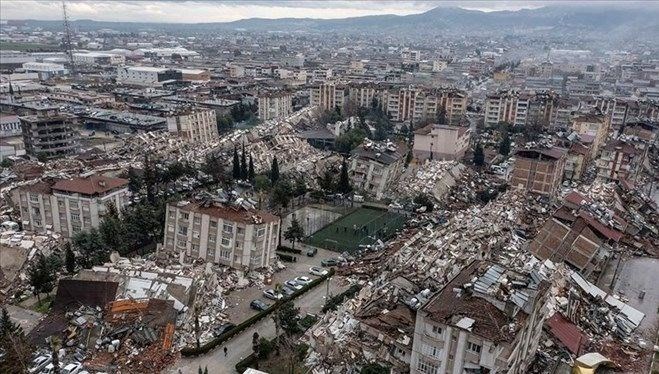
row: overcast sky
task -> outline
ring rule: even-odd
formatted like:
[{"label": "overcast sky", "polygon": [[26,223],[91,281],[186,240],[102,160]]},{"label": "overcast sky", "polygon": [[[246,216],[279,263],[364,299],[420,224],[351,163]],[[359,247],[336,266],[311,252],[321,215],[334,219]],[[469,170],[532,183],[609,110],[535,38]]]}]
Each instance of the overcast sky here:
[{"label": "overcast sky", "polygon": [[[186,1],[164,0],[157,1],[151,0],[67,0],[67,8],[70,19],[90,19],[103,21],[154,22],[223,22],[249,18],[340,18],[372,15],[391,14],[404,15],[423,12],[437,6],[458,6],[463,8],[486,11],[527,9],[540,7],[557,1],[429,1],[425,0],[379,1],[348,0],[324,1],[212,1],[204,0]],[[45,0],[0,0],[0,19],[24,19],[57,20],[62,18],[61,1]],[[585,2],[573,1],[567,2],[559,1],[560,5],[566,5]],[[603,1],[591,3],[612,3]]]}]

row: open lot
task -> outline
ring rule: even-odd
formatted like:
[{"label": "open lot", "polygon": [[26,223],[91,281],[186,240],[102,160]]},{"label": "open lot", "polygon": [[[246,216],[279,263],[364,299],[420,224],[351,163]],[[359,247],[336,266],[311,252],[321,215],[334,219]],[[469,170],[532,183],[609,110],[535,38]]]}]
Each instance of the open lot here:
[{"label": "open lot", "polygon": [[359,248],[359,245],[366,245],[375,243],[379,239],[384,240],[390,236],[398,229],[402,227],[405,221],[405,217],[399,214],[377,209],[361,207],[331,223],[309,237],[306,241],[307,244],[340,252],[346,251],[353,252]]}]

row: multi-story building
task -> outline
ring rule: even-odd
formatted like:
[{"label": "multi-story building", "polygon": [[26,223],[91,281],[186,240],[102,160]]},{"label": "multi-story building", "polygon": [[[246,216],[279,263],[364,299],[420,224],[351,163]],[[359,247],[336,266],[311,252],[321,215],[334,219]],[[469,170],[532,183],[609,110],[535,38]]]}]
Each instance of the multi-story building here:
[{"label": "multi-story building", "polygon": [[200,142],[205,143],[219,140],[219,134],[217,126],[217,122],[216,111],[209,109],[190,109],[167,118],[167,125],[168,131],[188,140],[192,142]]},{"label": "multi-story building", "polygon": [[436,160],[458,160],[464,157],[465,153],[469,146],[469,141],[471,133],[469,127],[462,127],[443,125],[431,124],[415,131],[414,136],[413,154],[415,159],[422,161],[427,159]]},{"label": "multi-story building", "polygon": [[549,284],[527,274],[521,274],[489,261],[473,261],[431,298],[416,314],[410,370],[411,374],[478,373],[501,373],[518,374],[527,373],[539,343],[546,314],[545,303]]},{"label": "multi-story building", "polygon": [[383,89],[376,84],[372,83],[353,83],[348,86],[348,99],[352,102],[361,107],[369,107],[373,105],[374,99],[381,100]]},{"label": "multi-story building", "polygon": [[346,88],[333,82],[326,82],[310,87],[310,106],[317,106],[325,110],[333,110],[337,107],[342,109],[345,103],[347,92]]},{"label": "multi-story building", "polygon": [[637,176],[644,159],[645,153],[638,149],[631,143],[620,140],[613,140],[603,148],[600,157],[596,160],[597,174],[598,178],[608,181],[617,181],[623,179],[631,182],[635,180]]},{"label": "multi-story building", "polygon": [[182,72],[179,70],[160,67],[148,67],[144,66],[131,67],[123,66],[117,68],[117,83],[142,86],[161,86],[166,83],[182,80]]},{"label": "multi-story building", "polygon": [[40,80],[46,80],[57,76],[61,76],[67,74],[68,72],[63,65],[54,63],[40,62],[27,62],[23,64],[23,69],[25,69],[26,73],[37,73]]},{"label": "multi-story building", "polygon": [[592,143],[591,150],[591,158],[594,158],[598,153],[600,148],[605,142],[609,132],[609,120],[605,115],[591,114],[581,114],[573,118],[571,127],[573,131],[579,134],[582,142],[588,143]]},{"label": "multi-story building", "polygon": [[4,138],[8,137],[17,136],[21,134],[21,123],[19,117],[15,115],[10,115],[0,114],[0,138]]},{"label": "multi-story building", "polygon": [[567,150],[563,148],[554,147],[547,149],[541,148],[520,150],[516,152],[513,170],[510,184],[512,187],[521,188],[529,192],[547,196],[551,198],[555,197],[562,180],[566,159]]},{"label": "multi-story building", "polygon": [[115,65],[124,64],[126,60],[125,56],[121,54],[108,53],[98,52],[77,52],[72,55],[74,63],[82,65]]},{"label": "multi-story building", "polygon": [[274,119],[283,118],[289,116],[292,112],[292,97],[290,93],[286,92],[272,92],[268,93],[263,93],[258,96],[258,118],[264,121]]},{"label": "multi-story building", "polygon": [[55,91],[47,93],[45,96],[54,101],[61,101],[92,106],[96,107],[115,103],[115,99],[113,95],[84,91],[63,90],[61,91]]},{"label": "multi-story building", "polygon": [[118,212],[129,202],[128,180],[97,175],[55,181],[41,181],[34,184],[20,187],[13,191],[13,198],[19,209],[24,229],[39,232],[50,230],[57,232],[68,238],[81,231],[94,227],[98,227],[103,217],[107,212],[107,204],[113,204]]},{"label": "multi-story building", "polygon": [[406,151],[404,144],[394,144],[390,142],[376,142],[366,139],[363,144],[352,151],[352,155],[350,163],[349,174],[354,187],[372,195],[379,199],[382,197],[387,188],[399,178],[402,173]]},{"label": "multi-story building", "polygon": [[467,102],[466,95],[462,92],[454,90],[428,90],[424,88],[410,86],[404,88],[386,90],[386,100],[383,100],[384,109],[393,121],[418,123],[425,120],[435,120],[440,109],[445,111],[446,120],[448,124],[457,124],[466,111]]},{"label": "multi-story building", "polygon": [[194,259],[198,258],[240,269],[254,269],[269,266],[274,262],[276,249],[279,243],[279,236],[280,218],[269,213],[239,206],[231,206],[220,203],[207,201],[197,202],[183,201],[167,205],[163,250],[181,254],[188,258]]},{"label": "multi-story building", "polygon": [[31,156],[45,159],[65,156],[77,153],[79,148],[78,135],[77,131],[73,128],[73,117],[67,115],[55,113],[49,115],[45,112],[42,114],[20,117],[21,122],[23,139],[25,146],[26,153]]},{"label": "multi-story building", "polygon": [[488,95],[485,104],[485,125],[490,127],[495,126],[502,122],[509,123],[515,125],[525,125],[530,100],[528,96],[520,94],[514,91],[505,91],[494,94]]}]

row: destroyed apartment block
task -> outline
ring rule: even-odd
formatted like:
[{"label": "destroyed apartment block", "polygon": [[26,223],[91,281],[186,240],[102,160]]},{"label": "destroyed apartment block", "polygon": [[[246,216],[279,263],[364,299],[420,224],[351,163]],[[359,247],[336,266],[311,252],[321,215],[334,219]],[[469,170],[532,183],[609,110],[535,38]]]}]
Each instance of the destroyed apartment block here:
[{"label": "destroyed apartment block", "polygon": [[401,178],[398,181],[387,195],[393,199],[399,199],[403,197],[413,198],[420,193],[432,195],[437,201],[442,201],[449,192],[456,184],[464,172],[465,166],[457,161],[438,161],[426,160],[415,172]]},{"label": "destroyed apartment block", "polygon": [[377,199],[381,199],[385,193],[399,178],[403,172],[404,166],[405,156],[408,151],[406,144],[387,141],[378,142],[365,138],[361,145],[351,151],[351,157],[349,161],[349,176],[354,187],[376,197]]}]

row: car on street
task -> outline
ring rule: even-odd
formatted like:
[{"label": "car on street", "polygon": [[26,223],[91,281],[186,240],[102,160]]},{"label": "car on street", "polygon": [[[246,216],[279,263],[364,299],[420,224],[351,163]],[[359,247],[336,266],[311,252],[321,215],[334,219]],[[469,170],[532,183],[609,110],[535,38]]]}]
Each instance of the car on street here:
[{"label": "car on street", "polygon": [[312,280],[308,277],[304,276],[299,276],[301,277],[296,277],[294,280],[296,283],[302,286],[311,283]]},{"label": "car on street", "polygon": [[78,362],[74,362],[76,363],[71,363],[65,366],[60,372],[62,374],[76,374],[80,372],[83,368],[82,364]]},{"label": "car on street", "polygon": [[253,309],[258,311],[262,311],[266,310],[269,306],[266,303],[259,299],[256,299],[251,301],[250,306]]},{"label": "car on street", "polygon": [[272,300],[278,300],[282,298],[284,296],[280,293],[278,293],[272,289],[268,289],[263,291],[263,295],[267,298],[271,299]]},{"label": "car on street", "polygon": [[311,267],[309,270],[310,274],[318,276],[323,276],[329,273],[328,271],[320,267]]},{"label": "car on street", "polygon": [[294,289],[290,287],[285,285],[281,289],[284,296],[288,297],[292,295],[296,292],[296,289]]},{"label": "car on street", "polygon": [[303,288],[303,285],[299,284],[297,281],[293,280],[288,280],[283,284],[286,286],[295,290],[299,290]]},{"label": "car on street", "polygon": [[221,336],[221,335],[235,327],[236,325],[232,323],[225,323],[223,324],[218,326],[213,329],[213,335],[216,337]]},{"label": "car on street", "polygon": [[306,251],[306,255],[309,257],[312,257],[316,255],[318,251],[317,248],[310,248]]},{"label": "car on street", "polygon": [[330,267],[339,265],[339,261],[337,259],[331,258],[330,259],[326,259],[321,261],[321,265],[324,267]]}]

